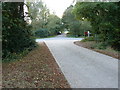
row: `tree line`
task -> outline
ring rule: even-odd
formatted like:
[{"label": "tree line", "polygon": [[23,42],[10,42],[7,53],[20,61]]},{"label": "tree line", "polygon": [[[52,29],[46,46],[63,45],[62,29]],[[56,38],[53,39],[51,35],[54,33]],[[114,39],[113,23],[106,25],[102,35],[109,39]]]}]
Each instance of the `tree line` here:
[{"label": "tree line", "polygon": [[62,31],[61,27],[62,27],[61,19],[56,15],[54,13],[50,13],[50,11],[44,3],[40,0],[39,2],[27,2],[27,4],[29,7],[29,12],[31,17],[31,21],[32,29],[36,37],[45,37],[57,35],[60,31]]},{"label": "tree line", "polygon": [[64,29],[68,30],[71,36],[77,37],[82,36],[84,36],[84,32],[90,31],[92,27],[91,26],[90,22],[89,21],[85,19],[83,22],[83,20],[79,20],[76,18],[74,13],[73,12],[75,6],[71,5],[65,10],[65,12],[63,14],[62,21],[64,25]]},{"label": "tree line", "polygon": [[66,28],[69,28],[70,32],[72,32],[72,34],[81,35],[85,34],[82,32],[90,30],[89,31],[92,33],[93,38],[97,41],[95,42],[101,42],[105,45],[108,45],[117,50],[120,50],[120,18],[120,2],[77,2],[74,6],[72,5],[66,9],[66,11],[64,13],[63,18],[62,18]]},{"label": "tree line", "polygon": [[[96,41],[97,42],[101,42],[106,45],[108,45],[112,47],[117,50],[120,50],[120,23],[120,2],[78,2],[74,5],[69,6],[65,11],[63,15],[62,19],[61,19],[53,13],[51,14],[49,10],[44,3],[40,0],[39,2],[26,2],[28,3],[20,2],[3,2],[2,5],[2,50],[3,48],[2,55],[3,59],[9,57],[11,57],[11,55],[15,55],[23,52],[26,50],[31,50],[36,46],[35,41],[35,36],[38,37],[45,37],[57,35],[60,31],[67,30],[73,35],[77,36],[76,37],[85,35],[84,34],[84,32],[89,31],[91,32],[93,37]],[[24,6],[26,6],[28,10],[25,12]],[[25,19],[25,18],[29,18],[29,24]]]}]

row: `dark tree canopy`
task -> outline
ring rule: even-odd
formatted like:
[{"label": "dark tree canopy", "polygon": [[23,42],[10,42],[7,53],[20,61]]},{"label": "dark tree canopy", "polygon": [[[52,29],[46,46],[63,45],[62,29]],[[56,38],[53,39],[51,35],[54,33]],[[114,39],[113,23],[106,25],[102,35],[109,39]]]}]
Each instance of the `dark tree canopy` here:
[{"label": "dark tree canopy", "polygon": [[26,22],[24,19],[24,11],[23,7],[24,3],[22,2],[5,2],[3,3],[2,4],[2,35],[3,57],[4,58],[10,55],[10,53],[18,53],[24,51],[26,49],[30,49],[35,45],[35,41],[33,40],[33,36],[30,28],[31,28]]},{"label": "dark tree canopy", "polygon": [[94,3],[92,2],[90,3],[84,2],[80,3],[80,2],[76,4],[74,9],[74,13],[77,18],[81,20],[86,19],[90,21],[93,29],[92,32],[93,33],[99,36],[100,41],[104,42],[104,43],[108,44],[117,49],[120,50],[120,22],[120,2],[98,2]]}]

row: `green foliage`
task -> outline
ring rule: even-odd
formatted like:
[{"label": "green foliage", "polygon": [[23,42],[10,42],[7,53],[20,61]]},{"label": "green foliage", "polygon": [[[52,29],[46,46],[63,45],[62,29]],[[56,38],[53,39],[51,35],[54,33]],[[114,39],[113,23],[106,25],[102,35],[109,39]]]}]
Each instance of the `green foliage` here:
[{"label": "green foliage", "polygon": [[17,54],[22,52],[27,49],[31,50],[35,45],[35,41],[34,41],[32,32],[31,31],[31,26],[27,24],[25,20],[24,19],[24,11],[23,7],[24,3],[22,2],[6,2],[2,4],[2,36],[3,52],[2,57],[4,58],[8,58],[8,56],[10,56],[15,53]]},{"label": "green foliage", "polygon": [[47,37],[50,35],[49,32],[49,30],[47,29],[40,29],[35,32],[35,36],[38,37],[42,38]]},{"label": "green foliage", "polygon": [[82,40],[80,41],[85,42],[90,41],[94,41],[94,37],[87,37]]},{"label": "green foliage", "polygon": [[48,17],[46,26],[45,27],[47,28],[43,28],[41,27],[42,28],[35,31],[35,36],[38,37],[42,37],[40,38],[51,36],[57,35],[60,30],[61,32],[61,28],[60,24],[61,26],[61,22],[60,18],[53,14],[50,14],[52,15],[48,15],[50,16]]},{"label": "green foliage", "polygon": [[82,22],[80,26],[80,34],[81,32],[83,36],[84,32],[90,31],[91,33],[92,29],[91,24],[89,21],[85,20],[83,21]]},{"label": "green foliage", "polygon": [[46,28],[46,25],[48,21],[47,22],[48,19],[49,13],[50,15],[49,10],[46,6],[42,1],[43,0],[38,1],[40,2],[28,2],[27,4],[29,8],[29,15],[31,16],[31,20],[32,30],[34,30],[34,31],[39,29],[40,28]]},{"label": "green foliage", "polygon": [[30,50],[29,51],[29,47],[28,49],[26,48],[23,52],[17,53],[10,53],[10,51],[8,55],[7,53],[7,56],[4,58],[3,58],[2,62],[4,63],[8,63],[14,61],[22,59],[24,56],[28,54]]},{"label": "green foliage", "polygon": [[65,28],[70,31],[70,33],[76,36],[83,36],[85,31],[88,31],[89,30],[90,32],[91,28],[90,22],[86,21],[88,20],[81,21],[83,20],[77,20],[74,14],[73,13],[74,6],[71,5],[71,6],[66,9],[64,13],[62,19],[63,24],[64,22],[64,28]]},{"label": "green foliage", "polygon": [[[30,17],[31,15],[32,19],[31,23],[33,32],[35,32],[35,35],[38,37],[43,37],[52,36],[56,35],[59,31],[63,31],[61,30],[62,26],[61,23],[61,19],[57,16],[55,14],[51,14],[50,15],[49,10],[46,6],[42,1],[38,2],[30,2],[26,4],[29,6]],[[41,36],[40,34],[41,32]],[[43,31],[44,30],[46,31]]]},{"label": "green foliage", "polygon": [[106,49],[108,45],[109,44],[107,44],[103,42],[100,42],[95,44],[91,47],[98,49]]},{"label": "green foliage", "polygon": [[77,18],[78,19],[82,20],[86,19],[91,22],[92,28],[92,33],[97,34],[99,37],[100,35],[100,40],[103,42],[107,42],[105,43],[109,44],[116,49],[120,50],[119,45],[120,47],[120,35],[119,37],[120,31],[120,25],[119,27],[120,21],[120,2],[107,2],[109,3],[103,2],[98,2],[94,3],[90,2],[91,3],[84,2],[80,3],[80,2],[76,4],[73,13],[74,11],[74,13]]},{"label": "green foliage", "polygon": [[70,33],[76,36],[77,35],[79,34],[79,27],[81,23],[77,20],[76,21],[75,17],[72,12],[73,6],[72,5],[68,7],[65,11],[62,18],[62,23],[63,21],[64,27],[65,29],[69,30]]},{"label": "green foliage", "polygon": [[80,25],[79,21],[74,21],[70,23],[72,24],[68,27],[70,27],[70,33],[73,33],[71,34],[76,35],[76,38],[79,34],[80,36],[80,32],[79,28],[80,30]]},{"label": "green foliage", "polygon": [[53,14],[49,15],[48,21],[46,26],[47,28],[47,30],[48,28],[51,36],[56,35],[58,35],[56,34],[60,31],[62,31],[61,28],[62,27],[61,24],[61,19],[57,16]]}]

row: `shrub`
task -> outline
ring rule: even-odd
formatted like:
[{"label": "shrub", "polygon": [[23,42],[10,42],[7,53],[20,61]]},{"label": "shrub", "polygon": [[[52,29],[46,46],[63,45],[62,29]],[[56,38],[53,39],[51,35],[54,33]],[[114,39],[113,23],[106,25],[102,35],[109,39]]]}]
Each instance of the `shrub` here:
[{"label": "shrub", "polygon": [[95,43],[92,47],[98,49],[106,49],[108,45],[106,44],[108,43],[100,42],[99,43]]},{"label": "shrub", "polygon": [[83,39],[82,42],[90,41],[94,41],[94,37],[87,37]]},{"label": "shrub", "polygon": [[24,4],[23,2],[20,3],[16,2],[12,3],[14,2],[6,2],[2,4],[2,45],[3,43],[2,48],[2,59],[4,62],[5,58],[9,57],[13,57],[13,58],[10,59],[13,60],[14,57],[13,54],[15,53],[16,54],[24,52],[26,49],[33,50],[31,49],[35,47],[35,40],[33,39],[33,35],[31,30],[31,26],[27,24],[27,22],[25,21],[23,16],[24,10],[23,8]]},{"label": "shrub", "polygon": [[40,29],[35,32],[35,36],[38,37],[43,38],[44,37],[48,37],[49,35],[49,30],[45,28],[44,29]]}]

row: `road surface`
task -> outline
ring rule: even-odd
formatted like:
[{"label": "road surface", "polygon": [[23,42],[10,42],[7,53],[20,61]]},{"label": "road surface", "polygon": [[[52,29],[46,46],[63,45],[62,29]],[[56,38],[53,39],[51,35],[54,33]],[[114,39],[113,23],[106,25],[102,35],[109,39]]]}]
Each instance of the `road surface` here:
[{"label": "road surface", "polygon": [[37,42],[44,41],[47,45],[55,59],[61,69],[67,80],[71,86],[71,88],[118,88],[118,60],[109,56],[101,54],[91,50],[82,47],[76,46],[78,45],[73,44],[74,41],[81,40],[81,38],[68,38],[63,35],[60,35],[54,38],[48,39],[38,39],[36,40]]}]

